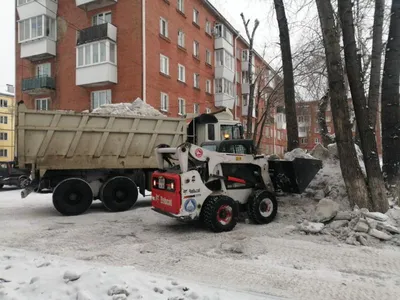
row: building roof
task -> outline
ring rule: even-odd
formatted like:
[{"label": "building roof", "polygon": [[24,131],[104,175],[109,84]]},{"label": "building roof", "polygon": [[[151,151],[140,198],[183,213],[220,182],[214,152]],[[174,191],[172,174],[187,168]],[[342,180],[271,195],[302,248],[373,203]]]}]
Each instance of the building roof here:
[{"label": "building roof", "polygon": [[13,97],[15,96],[15,94],[4,91],[5,92],[1,91],[0,94],[0,96]]}]

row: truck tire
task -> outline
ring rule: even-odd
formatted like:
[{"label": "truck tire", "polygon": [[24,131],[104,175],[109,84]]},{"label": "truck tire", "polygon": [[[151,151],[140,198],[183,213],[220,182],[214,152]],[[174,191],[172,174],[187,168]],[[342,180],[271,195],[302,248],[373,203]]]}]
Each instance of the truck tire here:
[{"label": "truck tire", "polygon": [[133,207],[137,200],[139,195],[137,186],[133,180],[127,177],[122,176],[118,176],[110,179],[105,183],[101,189],[100,194],[100,198],[104,205],[109,211],[114,212],[119,212],[128,210]]},{"label": "truck tire", "polygon": [[238,209],[237,205],[233,199],[229,197],[225,196],[210,196],[205,202],[203,206],[200,218],[207,228],[217,233],[230,231],[236,226],[238,217]]},{"label": "truck tire", "polygon": [[267,224],[271,222],[276,216],[278,208],[278,204],[275,196],[271,193],[265,190],[255,190],[250,196],[247,205],[247,210],[250,220],[257,224]]},{"label": "truck tire", "polygon": [[83,214],[85,212],[89,209],[92,203],[93,199],[93,192],[89,184],[85,181],[79,178],[69,178],[62,181],[58,184],[54,190],[53,195],[53,204],[57,211],[66,216],[71,216]]}]

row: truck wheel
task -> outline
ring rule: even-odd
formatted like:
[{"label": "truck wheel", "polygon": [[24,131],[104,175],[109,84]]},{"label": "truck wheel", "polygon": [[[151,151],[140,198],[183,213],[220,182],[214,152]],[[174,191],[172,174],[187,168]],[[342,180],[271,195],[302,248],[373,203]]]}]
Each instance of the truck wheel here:
[{"label": "truck wheel", "polygon": [[250,196],[247,205],[247,210],[249,218],[256,224],[266,224],[271,222],[275,217],[277,213],[278,208],[278,204],[275,196],[271,193],[267,191],[263,190],[256,190]]},{"label": "truck wheel", "polygon": [[66,216],[80,215],[87,211],[90,207],[92,203],[93,199],[93,193],[91,188],[89,184],[85,181],[79,178],[70,178],[60,182],[54,190],[53,195],[53,204],[57,211]]},{"label": "truck wheel", "polygon": [[207,228],[215,232],[219,232],[230,231],[235,227],[237,223],[238,213],[238,209],[236,204],[234,200],[229,197],[225,196],[212,196],[208,198],[203,206],[201,215],[200,219],[203,221]]},{"label": "truck wheel", "polygon": [[109,211],[113,212],[117,212],[129,210],[136,202],[139,194],[138,189],[134,181],[127,177],[122,176],[118,176],[110,179],[104,184],[100,192],[100,198],[104,205]]}]

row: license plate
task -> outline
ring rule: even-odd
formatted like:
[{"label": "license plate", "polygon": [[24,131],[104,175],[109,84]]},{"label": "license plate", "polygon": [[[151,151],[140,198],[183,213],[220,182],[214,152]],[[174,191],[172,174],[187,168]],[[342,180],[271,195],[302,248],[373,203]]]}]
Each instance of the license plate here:
[{"label": "license plate", "polygon": [[161,177],[159,177],[158,182],[158,188],[161,189],[165,189],[165,178]]}]

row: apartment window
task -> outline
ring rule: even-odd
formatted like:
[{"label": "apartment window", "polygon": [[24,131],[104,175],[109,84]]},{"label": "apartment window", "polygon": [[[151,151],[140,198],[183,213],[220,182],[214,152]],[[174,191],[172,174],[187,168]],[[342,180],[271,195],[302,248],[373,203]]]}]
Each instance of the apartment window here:
[{"label": "apartment window", "polygon": [[177,7],[180,12],[184,13],[184,0],[177,0]]},{"label": "apartment window", "polygon": [[199,104],[195,103],[193,106],[193,112],[194,114],[198,114],[199,112]]},{"label": "apartment window", "polygon": [[242,82],[243,84],[248,83],[249,83],[249,77],[248,79],[249,75],[248,77],[249,72],[247,71],[242,71]]},{"label": "apartment window", "polygon": [[236,50],[235,54],[237,59],[240,59],[240,53],[241,53],[239,48],[236,48]]},{"label": "apartment window", "polygon": [[185,100],[183,98],[179,98],[178,101],[178,114],[181,115],[185,115]]},{"label": "apartment window", "polygon": [[161,106],[160,110],[166,112],[168,111],[169,102],[169,98],[168,94],[161,92]]},{"label": "apartment window", "polygon": [[23,42],[39,38],[46,37],[50,38],[54,40],[56,39],[56,21],[48,16],[43,15],[37,16],[27,19],[23,20],[19,22],[19,42]]},{"label": "apartment window", "polygon": [[0,107],[4,107],[2,108],[8,107],[8,100],[2,99],[0,99]]},{"label": "apartment window", "polygon": [[111,23],[112,21],[112,16],[111,12],[103,12],[98,14],[97,14],[92,17],[92,24],[93,26],[102,24],[107,23]]},{"label": "apartment window", "polygon": [[182,82],[185,82],[185,77],[186,79],[185,72],[185,67],[182,65],[178,64],[178,80]]},{"label": "apartment window", "polygon": [[235,97],[235,105],[238,106],[239,106],[239,98],[237,94]]},{"label": "apartment window", "polygon": [[183,48],[185,48],[185,33],[181,30],[179,30],[178,33],[178,45]]},{"label": "apartment window", "polygon": [[301,138],[300,141],[302,144],[307,144],[308,143],[308,139],[306,138]]},{"label": "apartment window", "polygon": [[0,116],[0,124],[8,124],[8,116]]},{"label": "apartment window", "polygon": [[102,90],[98,91],[93,91],[91,94],[91,99],[92,109],[95,109],[100,107],[105,104],[111,104],[111,90]]},{"label": "apartment window", "polygon": [[35,100],[35,104],[36,110],[49,110],[50,99],[48,98],[40,98],[42,99],[37,99]]},{"label": "apartment window", "polygon": [[233,97],[233,82],[231,82],[226,79],[221,78],[217,78],[216,80],[215,78],[215,93],[224,93],[229,95]]},{"label": "apartment window", "polygon": [[215,93],[222,93],[223,91],[223,79],[221,78],[217,78],[219,79],[215,79]]},{"label": "apartment window", "polygon": [[196,73],[194,73],[194,87],[196,88],[200,88],[200,74]]},{"label": "apartment window", "polygon": [[247,95],[242,95],[242,102],[243,106],[248,106],[248,99]]},{"label": "apartment window", "polygon": [[233,43],[233,36],[231,32],[223,25],[221,24],[219,24],[215,26],[216,36],[218,38],[223,38],[229,43],[232,45]]},{"label": "apartment window", "polygon": [[298,130],[299,128],[299,132],[304,133],[306,132],[306,127],[299,127]]},{"label": "apartment window", "polygon": [[208,80],[207,78],[206,83],[206,92],[210,94],[211,94],[211,88],[212,90],[211,85],[211,80]]},{"label": "apartment window", "polygon": [[169,58],[161,54],[160,55],[160,72],[164,74],[169,75]]},{"label": "apartment window", "polygon": [[233,56],[229,54],[226,50],[222,49],[220,49],[215,51],[215,60],[216,66],[222,66],[226,67],[231,70],[233,70]]},{"label": "apartment window", "polygon": [[238,71],[236,71],[236,82],[239,83],[240,83],[240,72]]},{"label": "apartment window", "polygon": [[206,63],[210,65],[212,64],[212,55],[210,50],[206,49]]},{"label": "apartment window", "polygon": [[8,140],[8,133],[6,132],[0,132],[0,140]]},{"label": "apartment window", "polygon": [[315,144],[318,144],[319,142],[319,138],[315,138]]},{"label": "apartment window", "polygon": [[331,122],[332,119],[331,116],[326,116],[326,122]]},{"label": "apartment window", "polygon": [[6,149],[0,149],[0,157],[7,157],[8,155],[8,150]]},{"label": "apartment window", "polygon": [[102,41],[98,42],[95,42],[91,44],[82,45],[77,48],[77,63],[78,67],[93,65],[107,62],[116,63],[116,57],[117,53],[116,44],[110,41]]},{"label": "apartment window", "polygon": [[330,134],[331,130],[331,127],[328,126],[327,129],[327,130]]},{"label": "apartment window", "polygon": [[206,113],[210,114],[208,113],[211,113],[211,109],[210,108],[206,108],[205,112],[206,110]]},{"label": "apartment window", "polygon": [[318,127],[317,126],[314,130],[314,133],[319,133],[320,132]]},{"label": "apartment window", "polygon": [[211,22],[207,20],[206,19],[205,28],[205,32],[210,35],[212,34],[211,26]]},{"label": "apartment window", "polygon": [[193,9],[193,22],[197,24],[199,24],[199,12],[195,9]]},{"label": "apartment window", "polygon": [[160,34],[164,36],[164,37],[168,37],[168,21],[165,19],[161,17],[160,18]]},{"label": "apartment window", "polygon": [[43,63],[45,64],[40,64],[36,66],[36,76],[39,77],[50,77],[51,75],[51,63]]},{"label": "apartment window", "polygon": [[193,53],[195,57],[199,58],[199,42],[195,41],[193,43]]},{"label": "apartment window", "polygon": [[242,50],[242,61],[248,61],[249,57],[249,51],[247,50]]}]

